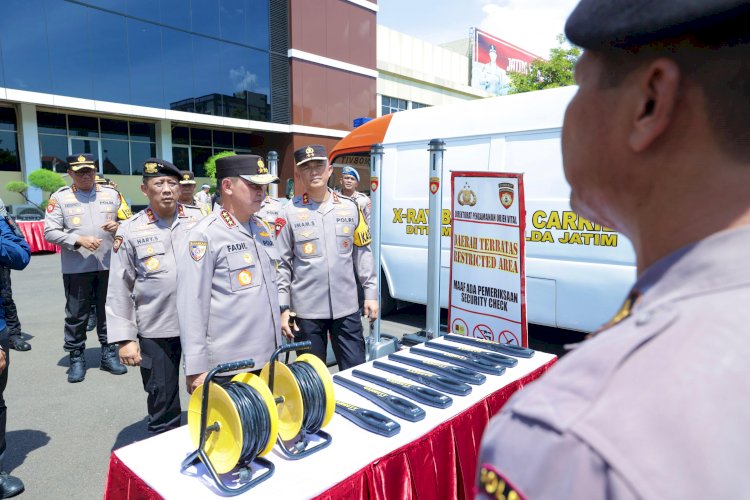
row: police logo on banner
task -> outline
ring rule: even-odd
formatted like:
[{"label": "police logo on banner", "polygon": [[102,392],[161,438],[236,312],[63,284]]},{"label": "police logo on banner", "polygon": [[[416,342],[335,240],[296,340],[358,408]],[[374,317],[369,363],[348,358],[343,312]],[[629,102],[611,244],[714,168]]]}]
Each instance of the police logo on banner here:
[{"label": "police logo on banner", "polygon": [[190,254],[192,259],[197,262],[201,260],[204,256],[207,249],[207,242],[201,241],[190,241],[189,246]]},{"label": "police logo on banner", "polygon": [[510,183],[499,183],[498,186],[499,190],[498,193],[500,201],[503,207],[507,209],[513,204],[514,198],[514,184]]}]

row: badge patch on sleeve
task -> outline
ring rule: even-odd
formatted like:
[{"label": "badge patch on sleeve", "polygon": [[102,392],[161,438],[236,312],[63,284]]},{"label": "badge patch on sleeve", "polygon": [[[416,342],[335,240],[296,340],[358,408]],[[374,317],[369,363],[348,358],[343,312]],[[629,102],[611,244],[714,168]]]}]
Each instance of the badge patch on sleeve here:
[{"label": "badge patch on sleeve", "polygon": [[201,260],[204,256],[207,249],[207,242],[203,241],[190,241],[189,245],[189,249],[190,253],[192,259],[197,262]]},{"label": "badge patch on sleeve", "polygon": [[47,210],[47,213],[52,213],[56,207],[57,201],[55,198],[53,198],[49,200],[46,210]]},{"label": "badge patch on sleeve", "polygon": [[282,217],[278,217],[275,221],[275,230],[276,236],[278,236],[282,229],[286,224],[287,220]]},{"label": "badge patch on sleeve", "polygon": [[116,236],[114,239],[113,246],[113,250],[116,254],[117,253],[123,241],[123,237],[121,236]]},{"label": "badge patch on sleeve", "polygon": [[480,471],[476,494],[476,499],[492,498],[512,500],[525,500],[526,497],[519,491],[499,472],[492,466],[488,464],[482,464]]}]

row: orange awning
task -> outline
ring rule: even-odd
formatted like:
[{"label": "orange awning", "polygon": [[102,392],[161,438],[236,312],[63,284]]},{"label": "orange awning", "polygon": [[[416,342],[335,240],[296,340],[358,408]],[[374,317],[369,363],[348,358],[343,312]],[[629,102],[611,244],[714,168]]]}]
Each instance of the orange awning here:
[{"label": "orange awning", "polygon": [[393,114],[389,114],[370,121],[365,124],[358,127],[336,144],[329,156],[329,160],[333,163],[333,159],[343,154],[347,154],[368,152],[373,144],[382,143],[386,132]]}]

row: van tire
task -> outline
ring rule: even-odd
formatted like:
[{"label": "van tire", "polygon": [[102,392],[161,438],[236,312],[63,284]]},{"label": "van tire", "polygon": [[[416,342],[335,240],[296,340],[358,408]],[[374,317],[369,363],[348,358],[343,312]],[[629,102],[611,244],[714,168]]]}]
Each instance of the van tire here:
[{"label": "van tire", "polygon": [[385,275],[381,270],[381,293],[380,312],[381,318],[395,312],[397,308],[397,301],[390,295],[389,286]]}]

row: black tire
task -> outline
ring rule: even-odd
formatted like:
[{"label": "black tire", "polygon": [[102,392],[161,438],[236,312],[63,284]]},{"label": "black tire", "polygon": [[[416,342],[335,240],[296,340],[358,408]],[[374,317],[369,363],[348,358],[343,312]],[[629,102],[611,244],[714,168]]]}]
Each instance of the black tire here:
[{"label": "black tire", "polygon": [[384,317],[388,315],[396,312],[397,306],[397,301],[390,295],[389,286],[385,275],[381,270],[381,295],[380,312],[381,317]]}]

